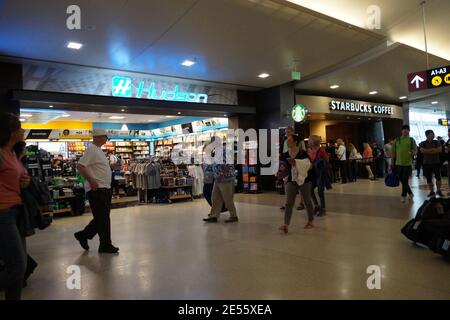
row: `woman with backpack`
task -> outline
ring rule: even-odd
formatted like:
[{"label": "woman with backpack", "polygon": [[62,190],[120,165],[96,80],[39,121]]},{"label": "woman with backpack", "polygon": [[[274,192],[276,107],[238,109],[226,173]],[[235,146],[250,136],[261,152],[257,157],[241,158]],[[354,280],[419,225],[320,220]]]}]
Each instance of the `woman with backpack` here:
[{"label": "woman with backpack", "polygon": [[[311,197],[314,204],[314,212],[319,216],[326,216],[325,201],[325,188],[331,188],[330,179],[328,176],[329,164],[329,159],[325,149],[320,146],[321,139],[318,135],[313,135],[309,137],[308,145],[309,145],[308,155],[313,165],[315,172],[315,178],[311,183]],[[316,187],[318,190],[318,194],[320,201],[320,205],[316,198],[315,191]]]}]

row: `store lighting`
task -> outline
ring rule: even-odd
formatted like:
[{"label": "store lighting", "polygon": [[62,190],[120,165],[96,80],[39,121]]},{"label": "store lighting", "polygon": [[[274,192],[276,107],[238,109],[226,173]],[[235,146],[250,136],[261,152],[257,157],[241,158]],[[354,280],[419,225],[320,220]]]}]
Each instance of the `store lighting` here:
[{"label": "store lighting", "polygon": [[379,93],[376,91],[372,91],[368,93],[371,95],[374,95]]},{"label": "store lighting", "polygon": [[80,47],[84,46],[80,43],[74,42],[70,42],[67,44],[67,48],[78,50],[82,48]]},{"label": "store lighting", "polygon": [[121,128],[121,131],[129,131],[129,130],[126,124],[123,124]]},{"label": "store lighting", "polygon": [[407,99],[407,96],[402,96],[398,98],[401,100],[406,99]]},{"label": "store lighting", "polygon": [[63,114],[61,117],[65,118],[70,117],[70,114]]},{"label": "store lighting", "polygon": [[20,114],[20,117],[23,118],[28,118],[32,117],[32,114]]},{"label": "store lighting", "polygon": [[164,117],[169,118],[173,118],[175,116],[167,115]]},{"label": "store lighting", "polygon": [[180,112],[176,113],[179,115],[182,113]]},{"label": "store lighting", "polygon": [[438,101],[434,101],[430,103],[433,105],[438,104]]},{"label": "store lighting", "polygon": [[49,105],[49,108],[53,108],[53,105]]},{"label": "store lighting", "polygon": [[121,112],[125,112],[125,109],[121,109]]},{"label": "store lighting", "polygon": [[27,121],[25,120],[27,119],[23,118],[18,119],[21,121],[19,122],[22,122]]},{"label": "store lighting", "polygon": [[110,117],[109,118],[109,119],[116,120],[120,120],[126,118],[122,116],[112,116]]},{"label": "store lighting", "polygon": [[262,78],[263,78],[263,79],[268,77],[271,75],[267,73],[263,73],[261,74],[257,77]]},{"label": "store lighting", "polygon": [[182,62],[182,65],[188,67],[190,67],[194,65],[195,63],[195,62],[190,60],[186,60]]},{"label": "store lighting", "polygon": [[339,85],[334,85],[330,86],[330,89],[335,89],[339,88]]}]

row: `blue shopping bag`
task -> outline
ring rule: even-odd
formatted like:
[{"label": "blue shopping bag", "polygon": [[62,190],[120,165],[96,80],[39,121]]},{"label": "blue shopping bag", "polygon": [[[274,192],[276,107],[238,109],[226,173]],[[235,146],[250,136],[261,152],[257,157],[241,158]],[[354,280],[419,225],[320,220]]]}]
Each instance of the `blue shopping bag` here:
[{"label": "blue shopping bag", "polygon": [[393,172],[392,172],[386,176],[385,181],[385,185],[388,187],[398,187],[400,183],[398,176]]}]

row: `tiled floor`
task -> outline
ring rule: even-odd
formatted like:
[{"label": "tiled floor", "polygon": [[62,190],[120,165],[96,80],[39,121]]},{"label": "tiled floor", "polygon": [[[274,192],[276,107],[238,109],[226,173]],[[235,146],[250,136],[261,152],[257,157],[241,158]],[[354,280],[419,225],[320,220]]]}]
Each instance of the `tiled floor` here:
[{"label": "tiled floor", "polygon": [[[200,220],[208,213],[208,206],[204,200],[167,205],[150,205],[112,210],[113,239],[121,250],[119,255],[100,255],[96,252],[97,240],[91,241],[91,252],[84,252],[73,238],[73,233],[89,222],[90,216],[57,219],[50,228],[28,239],[30,253],[40,264],[24,292],[24,299],[422,299],[450,299],[450,264],[427,249],[414,246],[400,234],[400,229],[424,199],[425,191],[418,190],[419,180],[413,182],[416,198],[414,203],[400,204],[398,190],[385,188],[382,181],[372,182],[363,180],[355,184],[337,185],[327,195],[329,216],[316,219],[316,229],[304,231],[305,213],[299,210],[295,213],[289,235],[282,234],[276,229],[282,222],[283,213],[278,208],[284,201],[283,196],[267,193],[256,195],[236,195],[240,222],[236,224],[205,224]],[[381,290],[367,290],[368,265],[379,265],[382,271]],[[66,268],[71,265],[78,265],[81,269],[81,290],[68,290]]]}]

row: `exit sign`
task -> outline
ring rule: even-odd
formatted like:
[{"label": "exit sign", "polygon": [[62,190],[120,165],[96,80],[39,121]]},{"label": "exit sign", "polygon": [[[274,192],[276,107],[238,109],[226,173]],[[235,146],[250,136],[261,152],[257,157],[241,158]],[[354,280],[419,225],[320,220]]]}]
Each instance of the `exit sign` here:
[{"label": "exit sign", "polygon": [[301,80],[301,73],[296,71],[295,71],[293,72],[292,72],[291,76],[292,80]]}]

